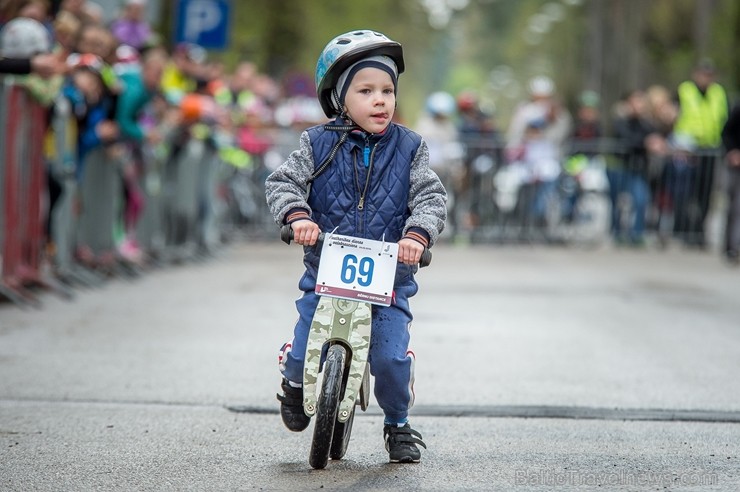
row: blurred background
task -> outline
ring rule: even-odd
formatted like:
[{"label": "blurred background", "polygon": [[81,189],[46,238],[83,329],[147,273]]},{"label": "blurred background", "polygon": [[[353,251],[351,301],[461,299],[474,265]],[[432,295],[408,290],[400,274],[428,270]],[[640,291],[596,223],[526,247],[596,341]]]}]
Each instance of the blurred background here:
[{"label": "blurred background", "polygon": [[733,0],[396,0],[357,1],[223,0],[0,0],[0,56],[31,61],[30,74],[0,75],[0,194],[0,238],[4,297],[23,303],[34,297],[26,288],[41,283],[63,291],[68,285],[95,283],[110,275],[137,275],[149,266],[204,258],[222,243],[241,238],[275,238],[276,225],[264,202],[264,179],[296,148],[301,130],[327,121],[315,98],[314,69],[318,56],[331,37],[354,29],[374,29],[403,44],[407,70],[400,79],[396,120],[419,132],[430,147],[430,164],[449,190],[449,223],[442,240],[449,243],[524,244],[665,249],[677,246],[720,255],[736,266],[740,237],[740,157],[736,103],[740,83],[740,3]]},{"label": "blurred background", "polygon": [[[336,34],[360,28],[376,29],[403,44],[409,69],[403,78],[406,89],[398,104],[409,116],[420,112],[427,94],[441,89],[454,93],[467,89],[477,90],[487,102],[499,109],[502,124],[517,102],[525,96],[527,79],[544,73],[552,77],[568,105],[575,105],[582,90],[593,90],[601,94],[604,106],[609,108],[626,90],[658,84],[673,88],[684,80],[698,60],[708,57],[715,61],[724,85],[735,96],[740,85],[740,66],[736,47],[740,41],[740,5],[732,0],[449,0],[374,1],[371,6],[364,2],[335,0],[297,2],[290,0],[254,0],[231,3],[227,45],[212,52],[231,69],[244,59],[254,62],[263,72],[280,79],[297,71],[312,80],[317,56],[328,40]],[[146,14],[168,44],[173,43],[178,1],[148,0]],[[97,0],[108,22],[119,12],[121,0]]]}]

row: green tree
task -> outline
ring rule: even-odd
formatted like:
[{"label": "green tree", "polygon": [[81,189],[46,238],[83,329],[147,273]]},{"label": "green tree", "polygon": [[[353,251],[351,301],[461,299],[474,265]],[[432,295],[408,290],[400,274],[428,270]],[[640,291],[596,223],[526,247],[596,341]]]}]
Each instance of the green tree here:
[{"label": "green tree", "polygon": [[[736,0],[460,0],[435,0],[450,6],[450,21],[442,24],[430,21],[432,0],[376,0],[371,4],[355,0],[234,0],[229,49],[219,55],[230,69],[243,59],[255,62],[260,70],[280,80],[287,73],[298,71],[313,76],[316,59],[328,40],[338,34],[355,29],[376,29],[403,44],[407,68],[399,87],[400,109],[410,122],[420,109],[427,94],[442,89],[456,93],[465,88],[474,89],[485,99],[495,103],[500,121],[504,124],[516,101],[524,97],[526,80],[536,74],[547,74],[553,78],[566,102],[573,104],[581,90],[590,89],[601,93],[605,115],[619,95],[632,88],[661,84],[672,90],[688,76],[694,63],[704,55],[713,58],[719,68],[720,80],[732,94],[740,87],[740,70],[736,48],[740,43],[740,3]],[[173,2],[162,2],[165,33],[170,31]]]}]

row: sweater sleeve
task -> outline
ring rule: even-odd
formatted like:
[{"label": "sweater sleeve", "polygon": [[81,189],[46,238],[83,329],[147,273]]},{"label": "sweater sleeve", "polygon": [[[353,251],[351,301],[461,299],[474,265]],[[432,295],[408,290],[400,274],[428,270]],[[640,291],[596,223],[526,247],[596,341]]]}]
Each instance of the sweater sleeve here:
[{"label": "sweater sleeve", "polygon": [[444,228],[447,214],[446,204],[447,196],[445,189],[436,173],[429,168],[429,154],[426,142],[423,139],[411,165],[409,204],[411,215],[407,220],[404,229],[404,235],[410,230],[421,229],[427,233],[430,247],[435,243]]},{"label": "sweater sleeve", "polygon": [[282,225],[287,213],[296,209],[304,209],[310,214],[311,210],[305,198],[307,187],[306,183],[314,169],[314,164],[311,143],[307,132],[303,132],[300,139],[299,148],[291,153],[286,161],[267,177],[265,184],[266,190],[266,199],[270,210],[276,223]]}]

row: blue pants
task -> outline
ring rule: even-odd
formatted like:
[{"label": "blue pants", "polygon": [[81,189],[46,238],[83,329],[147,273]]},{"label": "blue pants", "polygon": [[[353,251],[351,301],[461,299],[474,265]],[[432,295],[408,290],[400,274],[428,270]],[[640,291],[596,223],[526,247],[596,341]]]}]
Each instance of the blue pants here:
[{"label": "blue pants", "polygon": [[650,200],[650,190],[646,179],[637,172],[609,169],[607,175],[610,187],[610,196],[612,204],[612,222],[611,227],[613,235],[618,238],[622,235],[621,225],[622,221],[621,212],[618,202],[619,193],[627,192],[631,198],[633,215],[628,233],[630,241],[637,242],[642,240],[644,232],[648,205]]},{"label": "blue pants", "polygon": [[[409,329],[413,317],[410,311],[408,298],[417,293],[418,286],[411,277],[406,283],[395,286],[394,294],[395,300],[391,306],[372,306],[372,328],[369,352],[370,373],[375,377],[374,391],[377,402],[385,414],[386,423],[400,423],[405,421],[408,415],[408,410],[413,403],[413,354],[409,354]],[[296,302],[299,318],[295,326],[291,350],[284,359],[283,375],[289,380],[295,382],[302,382],[304,359],[310,325],[319,297],[314,292],[315,280],[305,273],[298,286],[305,292]]]},{"label": "blue pants", "polygon": [[545,218],[551,195],[557,192],[557,180],[547,180],[538,182],[535,186],[535,192],[534,199],[531,206],[531,212],[534,218],[541,220]]}]

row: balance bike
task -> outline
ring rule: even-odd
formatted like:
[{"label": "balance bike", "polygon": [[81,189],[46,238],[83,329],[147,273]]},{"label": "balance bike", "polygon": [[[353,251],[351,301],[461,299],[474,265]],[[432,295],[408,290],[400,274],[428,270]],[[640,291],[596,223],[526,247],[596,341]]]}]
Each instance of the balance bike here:
[{"label": "balance bike", "polygon": [[[329,459],[338,460],[344,456],[348,447],[356,406],[365,411],[369,402],[369,368],[367,364],[372,326],[372,304],[390,305],[396,264],[390,269],[391,262],[397,262],[398,245],[338,235],[321,233],[316,247],[321,247],[322,259],[319,269],[316,292],[320,297],[312,319],[306,350],[303,377],[304,412],[310,417],[315,417],[314,431],[309,458],[310,467],[317,469],[325,468]],[[288,244],[293,240],[293,230],[287,225],[281,229],[281,239]],[[419,266],[427,266],[431,261],[431,252],[425,248]],[[320,371],[322,375],[320,395],[316,390]],[[374,269],[381,263],[387,264],[385,272]],[[378,289],[370,286],[376,282],[386,284]],[[337,256],[340,261],[329,261],[328,256]],[[337,265],[337,275],[333,276],[332,265]],[[326,348],[322,371],[322,354]]]}]

